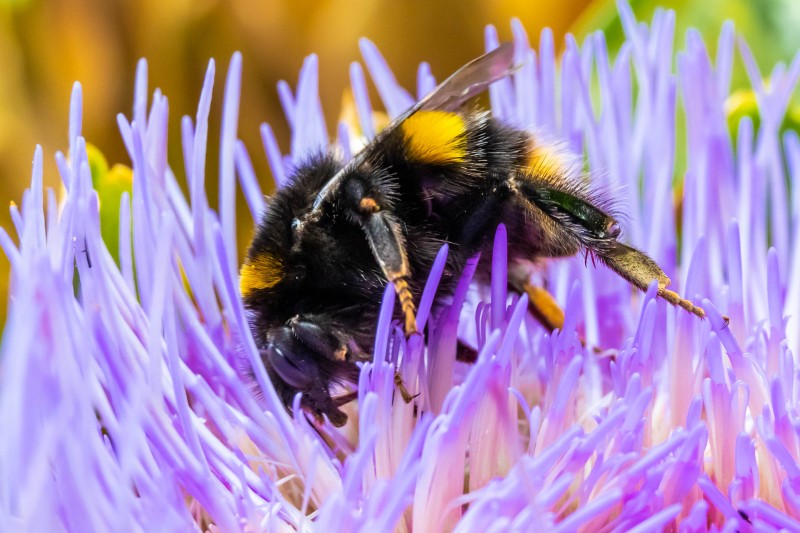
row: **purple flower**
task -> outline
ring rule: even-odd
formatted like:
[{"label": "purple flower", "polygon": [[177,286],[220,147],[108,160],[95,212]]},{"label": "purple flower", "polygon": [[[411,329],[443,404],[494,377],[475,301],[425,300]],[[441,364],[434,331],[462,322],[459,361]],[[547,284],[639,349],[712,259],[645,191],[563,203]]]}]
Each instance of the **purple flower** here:
[{"label": "purple flower", "polygon": [[[68,154],[56,156],[66,193],[62,199],[42,186],[42,150],[35,151],[32,181],[13,217],[17,239],[0,229],[0,243],[12,265],[11,298],[0,358],[0,524],[13,531],[359,530],[470,531],[761,531],[800,530],[800,372],[794,355],[800,346],[800,163],[800,138],[779,128],[800,73],[800,55],[788,66],[776,66],[765,83],[747,47],[728,23],[722,30],[713,61],[698,34],[689,32],[684,51],[673,52],[674,12],[660,11],[649,26],[635,20],[626,2],[618,4],[627,40],[612,61],[602,34],[591,35],[580,47],[571,36],[557,61],[551,32],[544,31],[534,52],[520,23],[512,24],[520,70],[490,88],[492,113],[545,139],[561,139],[575,154],[584,154],[596,186],[615,192],[628,216],[627,239],[657,259],[682,293],[702,301],[709,318],[703,322],[656,299],[654,290],[640,295],[607,269],[584,265],[583,257],[547,263],[546,276],[567,317],[563,330],[550,335],[527,314],[527,298],[506,292],[506,231],[500,226],[494,244],[490,287],[471,283],[475,264],[468,265],[452,300],[433,301],[448,249],[442,248],[419,306],[419,325],[428,324],[427,346],[391,321],[395,293],[386,289],[372,362],[362,365],[358,402],[350,405],[351,423],[340,430],[328,424],[314,428],[299,409],[287,414],[261,367],[238,294],[235,213],[236,177],[255,221],[266,206],[246,148],[236,138],[242,58],[235,54],[228,69],[220,144],[219,214],[209,208],[204,183],[214,63],[209,66],[195,117],[182,120],[183,162],[191,192],[185,197],[171,169],[178,157],[166,153],[168,106],[164,94],[148,91],[146,62],[139,64],[132,116],[117,119],[132,162],[134,192],[121,198],[118,265],[100,237],[99,208],[81,128],[82,89],[73,90]],[[331,144],[318,99],[317,58],[311,55],[302,68],[297,91],[282,83],[278,91],[293,132],[291,154],[283,156],[268,125],[262,127],[264,147],[278,187],[288,183],[293,163]],[[757,132],[747,117],[740,122],[734,146],[724,111],[736,46],[755,90],[761,121]],[[350,68],[360,125],[339,124],[334,147],[347,158],[376,131],[362,66]],[[373,44],[362,40],[363,59],[390,116],[397,116],[415,100],[398,83]],[[418,398],[415,405],[393,400],[395,366]],[[676,168],[676,115],[685,121],[687,169]],[[478,362],[468,366],[454,359],[459,336],[479,348]],[[436,84],[425,64],[419,70],[418,98]],[[673,206],[673,176],[683,177],[682,209]],[[487,29],[487,49],[498,45],[495,31]]]}]

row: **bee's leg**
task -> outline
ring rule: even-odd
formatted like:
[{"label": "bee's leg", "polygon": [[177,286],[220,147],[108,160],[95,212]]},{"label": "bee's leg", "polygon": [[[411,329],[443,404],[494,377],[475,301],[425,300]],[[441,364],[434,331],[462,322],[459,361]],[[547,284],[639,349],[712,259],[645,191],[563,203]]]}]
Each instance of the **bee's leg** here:
[{"label": "bee's leg", "polygon": [[509,178],[508,184],[534,224],[540,231],[540,255],[546,257],[555,257],[575,254],[581,249],[586,250],[630,283],[644,292],[654,280],[658,283],[658,295],[673,305],[680,307],[702,318],[706,317],[704,310],[666,288],[670,284],[670,280],[657,264],[644,253],[618,241],[620,230],[616,220],[591,202],[598,201],[577,186],[566,182],[560,176],[544,174],[516,175]]},{"label": "bee's leg", "polygon": [[512,287],[516,292],[525,293],[528,297],[528,308],[534,318],[546,328],[551,333],[557,329],[563,329],[565,318],[564,312],[555,300],[551,293],[542,287],[532,284],[526,280],[511,282]]},{"label": "bee's leg", "polygon": [[404,330],[407,336],[417,333],[416,320],[416,309],[413,301],[413,297],[408,285],[407,276],[399,276],[391,280],[399,297],[401,306],[404,316]]},{"label": "bee's leg", "polygon": [[[404,330],[407,336],[417,333],[416,320],[416,311],[409,285],[410,272],[404,238],[399,221],[389,209],[384,208],[374,196],[367,192],[368,185],[357,178],[342,183],[342,195],[354,216],[364,231],[374,257],[386,277],[393,285],[399,299],[404,318]],[[395,385],[407,404],[414,398],[405,386],[401,375],[398,370],[395,374]]]},{"label": "bee's leg", "polygon": [[361,215],[360,220],[371,249],[376,260],[389,281],[393,284],[399,299],[404,318],[405,334],[409,336],[417,332],[416,323],[416,311],[408,281],[410,276],[410,271],[406,252],[405,243],[400,224],[395,216],[388,210],[382,209],[374,198],[367,196],[363,196],[358,199],[357,212]]},{"label": "bee's leg", "polygon": [[406,387],[401,374],[398,370],[397,372],[396,370],[394,379],[395,385],[400,393],[405,403],[409,403],[420,394],[419,392],[416,394],[411,394]]},{"label": "bee's leg", "polygon": [[646,290],[652,281],[657,280],[658,284],[658,295],[673,305],[680,307],[701,318],[705,318],[705,312],[702,308],[683,298],[676,293],[665,288],[672,282],[652,259],[642,252],[636,249],[615,241],[612,246],[597,255],[603,262],[622,277],[642,290]]},{"label": "bee's leg", "polygon": [[[565,313],[558,304],[552,294],[543,288],[526,282],[521,289],[528,295],[528,307],[533,316],[551,333],[557,329],[562,330],[564,326],[565,318]],[[585,344],[585,340],[581,338],[581,344]]]}]

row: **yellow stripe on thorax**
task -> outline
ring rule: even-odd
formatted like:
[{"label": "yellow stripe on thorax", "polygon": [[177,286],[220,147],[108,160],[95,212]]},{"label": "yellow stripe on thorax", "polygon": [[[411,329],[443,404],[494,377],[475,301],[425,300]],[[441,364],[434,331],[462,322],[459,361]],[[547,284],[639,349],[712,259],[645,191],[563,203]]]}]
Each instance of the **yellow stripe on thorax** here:
[{"label": "yellow stripe on thorax", "polygon": [[242,296],[246,296],[254,290],[271,288],[278,284],[283,278],[284,274],[283,265],[279,259],[270,254],[260,254],[245,261],[241,268],[240,275],[240,289]]},{"label": "yellow stripe on thorax", "polygon": [[402,129],[405,138],[408,157],[414,161],[429,164],[439,164],[460,163],[465,161],[467,153],[466,130],[466,123],[460,115],[453,113],[441,111],[418,111],[403,122]]}]

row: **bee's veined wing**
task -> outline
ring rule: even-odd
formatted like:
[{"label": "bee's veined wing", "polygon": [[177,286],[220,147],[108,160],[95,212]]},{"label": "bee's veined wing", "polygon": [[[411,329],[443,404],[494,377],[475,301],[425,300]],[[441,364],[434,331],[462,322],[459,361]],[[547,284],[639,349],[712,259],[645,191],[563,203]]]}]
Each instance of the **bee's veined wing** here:
[{"label": "bee's veined wing", "polygon": [[489,85],[513,73],[516,68],[514,64],[514,45],[510,42],[505,42],[495,49],[473,60],[462,67],[438,86],[417,104],[405,118],[420,109],[429,110],[455,111],[461,107],[470,99],[485,91]]},{"label": "bee's veined wing", "polygon": [[396,118],[375,138],[378,142],[381,136],[391,132],[416,112],[422,110],[456,111],[471,99],[485,91],[491,84],[512,74],[518,67],[514,62],[514,44],[510,42],[505,42],[498,47],[471,61],[462,67],[435,88],[420,101]]},{"label": "bee's veined wing", "polygon": [[469,100],[485,91],[492,83],[510,75],[517,69],[514,63],[514,43],[506,42],[495,49],[473,60],[462,67],[443,82],[424,98],[394,120],[370,143],[365,150],[355,156],[348,165],[328,182],[318,195],[314,203],[314,211],[336,190],[345,172],[359,165],[371,150],[380,150],[382,140],[419,110],[457,111]]}]

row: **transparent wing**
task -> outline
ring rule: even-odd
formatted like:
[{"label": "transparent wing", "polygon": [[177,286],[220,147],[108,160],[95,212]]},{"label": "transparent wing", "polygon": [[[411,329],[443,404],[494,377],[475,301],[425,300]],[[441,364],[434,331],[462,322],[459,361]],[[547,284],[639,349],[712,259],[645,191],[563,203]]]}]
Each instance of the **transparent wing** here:
[{"label": "transparent wing", "polygon": [[[436,87],[433,91],[390,123],[383,131],[383,135],[394,130],[413,114],[420,110],[455,111],[459,109],[471,99],[485,91],[491,84],[512,74],[519,67],[514,65],[514,45],[511,41],[502,44],[497,48],[469,62]],[[375,140],[380,141],[381,134]]]},{"label": "transparent wing", "polygon": [[355,156],[348,165],[328,182],[318,195],[314,203],[314,211],[337,189],[345,172],[359,165],[369,153],[381,149],[381,142],[392,132],[417,111],[422,110],[456,111],[468,101],[486,90],[490,84],[512,74],[516,69],[514,62],[514,44],[507,41],[495,49],[473,60],[462,67],[438,86],[428,95],[394,120],[360,153]]},{"label": "transparent wing", "polygon": [[460,108],[469,100],[486,90],[490,84],[512,74],[516,68],[514,64],[514,45],[510,42],[505,42],[495,49],[473,60],[462,67],[438,86],[412,109],[410,113],[404,115],[404,119],[420,109],[429,110],[455,111]]}]

